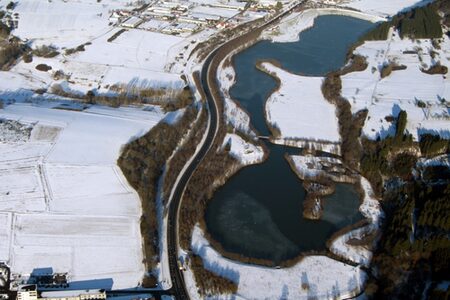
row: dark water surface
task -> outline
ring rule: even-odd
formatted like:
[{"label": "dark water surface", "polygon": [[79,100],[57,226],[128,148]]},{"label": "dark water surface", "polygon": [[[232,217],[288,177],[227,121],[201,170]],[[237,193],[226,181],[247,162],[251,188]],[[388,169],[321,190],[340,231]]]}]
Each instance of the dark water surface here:
[{"label": "dark water surface", "polygon": [[[311,250],[323,250],[327,239],[336,231],[361,219],[362,215],[358,212],[359,200],[352,186],[345,184],[337,184],[335,193],[325,199],[325,207],[323,217],[320,221],[312,221],[302,218],[302,207],[305,195],[301,182],[291,169],[284,157],[285,153],[296,154],[300,150],[287,147],[267,144],[271,154],[263,164],[247,167],[241,171],[216,192],[207,209],[205,217],[209,233],[228,251],[251,257],[269,259],[277,262],[297,256],[301,252]],[[256,69],[256,63],[260,60],[274,59],[281,63],[282,68],[292,72],[312,76],[320,76],[344,66],[347,49],[365,32],[374,25],[369,22],[342,16],[322,16],[317,18],[314,27],[301,33],[299,42],[289,43],[273,43],[269,41],[262,41],[235,56],[235,67],[237,81],[230,91],[231,97],[239,102],[250,114],[253,125],[261,135],[269,135],[264,116],[264,102],[277,84],[272,77]]]}]

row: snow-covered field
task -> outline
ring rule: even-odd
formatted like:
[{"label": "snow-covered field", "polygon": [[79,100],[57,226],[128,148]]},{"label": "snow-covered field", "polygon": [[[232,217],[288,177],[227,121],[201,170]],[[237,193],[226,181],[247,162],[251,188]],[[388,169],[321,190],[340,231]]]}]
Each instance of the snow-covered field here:
[{"label": "snow-covered field", "polygon": [[[296,139],[304,139],[331,142],[339,142],[340,138],[335,106],[329,103],[322,95],[321,88],[323,78],[319,77],[309,77],[297,75],[288,72],[269,63],[263,63],[262,66],[267,72],[280,79],[281,83],[280,88],[269,97],[266,103],[266,116],[268,123],[280,130],[281,134],[279,138]],[[298,93],[301,88],[301,94]]]},{"label": "snow-covered field", "polygon": [[[109,0],[100,2],[87,0],[69,1],[51,1],[29,0],[22,0],[17,2],[14,12],[19,14],[18,28],[13,33],[23,39],[28,39],[40,44],[53,44],[59,47],[65,47],[72,48],[104,34],[109,31],[108,20],[110,10],[124,7],[129,0]],[[6,0],[1,0],[0,5],[5,6],[10,2]]]},{"label": "snow-covered field", "polygon": [[[50,88],[56,84],[70,92],[85,94],[89,90],[94,90],[101,93],[108,93],[113,85],[124,86],[129,89],[138,88],[143,89],[157,87],[181,88],[184,84],[180,77],[181,69],[172,74],[170,67],[179,51],[179,44],[189,44],[191,40],[160,33],[134,29],[130,29],[124,32],[111,42],[106,41],[121,29],[110,25],[109,17],[113,9],[131,9],[138,5],[129,6],[132,1],[119,0],[91,1],[84,0],[74,1],[54,1],[24,0],[18,2],[13,11],[17,16],[18,23],[12,34],[29,41],[32,48],[45,45],[54,47],[61,54],[51,58],[44,58],[34,55],[32,63],[26,63],[22,60],[10,71],[0,76],[9,82],[20,80],[22,89]],[[84,50],[70,55],[65,55],[65,49],[74,48],[84,44]],[[46,64],[52,67],[51,71],[43,72],[35,70],[37,64]],[[60,69],[68,78],[53,78],[54,73]],[[16,92],[13,86],[2,90],[3,95],[6,90]],[[0,1],[0,6],[6,6],[10,1]]]},{"label": "snow-covered field", "polygon": [[[353,112],[367,108],[369,112],[363,130],[364,135],[375,140],[378,136],[383,138],[394,133],[395,125],[385,119],[386,115],[396,117],[401,110],[405,110],[407,114],[407,124],[406,128],[416,140],[421,133],[434,133],[446,137],[450,137],[449,123],[450,119],[448,108],[448,99],[450,99],[450,78],[445,75],[430,75],[422,72],[421,69],[427,69],[438,62],[450,68],[450,39],[445,35],[439,49],[434,48],[430,40],[417,40],[401,39],[395,31],[387,41],[370,41],[357,48],[355,52],[365,57],[369,65],[365,71],[350,73],[342,77],[342,95],[351,102]],[[388,77],[381,78],[380,73],[381,68],[390,62],[394,62],[398,65],[403,65],[408,67],[404,70],[393,71]],[[426,106],[419,108],[419,100]]]},{"label": "snow-covered field", "polygon": [[[5,107],[0,113],[0,120],[16,120],[33,128],[28,136],[17,130],[16,139],[9,129],[9,140],[0,142],[0,260],[6,260],[11,266],[12,272],[26,275],[39,268],[51,268],[56,272],[68,272],[78,287],[91,287],[95,280],[102,279],[110,281],[114,288],[129,288],[137,285],[143,277],[144,270],[139,221],[141,213],[139,196],[128,184],[116,163],[121,147],[135,137],[142,135],[163,118],[164,114],[157,108],[147,111],[137,108],[124,108],[114,109],[94,105],[82,112],[53,109],[59,103],[51,102],[28,103],[20,102]],[[2,137],[6,131],[4,126],[0,126]]]},{"label": "snow-covered field", "polygon": [[[69,55],[61,55],[51,58],[46,58],[34,56],[31,63],[20,62],[8,73],[11,77],[19,76],[28,81],[37,81],[40,88],[50,88],[56,84],[60,85],[64,90],[84,94],[89,90],[96,90],[101,93],[108,93],[113,85],[126,87],[127,90],[153,88],[158,87],[181,88],[184,84],[179,74],[169,73],[165,70],[170,49],[182,40],[181,38],[140,30],[130,30],[121,34],[118,38],[111,42],[106,41],[116,30],[91,41],[91,45],[85,46],[85,51],[79,52]],[[45,64],[53,68],[47,72],[40,72],[35,69],[38,64]],[[54,74],[60,70],[70,78],[55,79]],[[159,41],[154,44],[155,39]]]},{"label": "snow-covered field", "polygon": [[[262,267],[235,262],[224,258],[212,248],[199,227],[195,227],[191,245],[193,252],[201,256],[207,269],[238,283],[237,299],[326,299],[340,297],[352,296],[354,292],[358,292],[366,279],[366,274],[360,269],[324,256],[307,256],[293,267],[278,269]],[[196,288],[190,284],[188,280],[188,287],[192,295],[196,295]],[[186,277],[191,278],[190,274]]]}]

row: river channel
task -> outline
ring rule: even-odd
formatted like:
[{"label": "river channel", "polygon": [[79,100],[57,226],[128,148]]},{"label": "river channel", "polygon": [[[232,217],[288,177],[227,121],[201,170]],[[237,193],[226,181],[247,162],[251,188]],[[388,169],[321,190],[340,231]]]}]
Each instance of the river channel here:
[{"label": "river channel", "polygon": [[[363,218],[358,209],[360,204],[358,196],[350,184],[337,184],[335,194],[325,198],[324,214],[320,221],[305,220],[302,215],[302,210],[305,192],[301,181],[291,169],[284,157],[285,153],[294,154],[300,153],[298,149],[266,143],[271,154],[264,163],[244,168],[215,193],[206,210],[205,219],[208,232],[227,251],[251,257],[272,260],[276,263],[296,256],[303,252],[313,250],[324,250],[326,241],[334,232]],[[365,32],[374,25],[369,22],[349,17],[328,15],[317,18],[313,27],[300,33],[300,41],[285,43],[274,43],[270,41],[262,41],[236,55],[233,59],[237,80],[230,92],[231,97],[242,105],[250,115],[254,126],[260,135],[269,135],[264,116],[264,104],[277,82],[270,76],[256,69],[256,62],[263,60],[277,60],[283,69],[291,72],[309,76],[324,76],[327,72],[341,68],[344,64],[348,48]],[[299,86],[299,97],[301,97],[301,86]]]}]

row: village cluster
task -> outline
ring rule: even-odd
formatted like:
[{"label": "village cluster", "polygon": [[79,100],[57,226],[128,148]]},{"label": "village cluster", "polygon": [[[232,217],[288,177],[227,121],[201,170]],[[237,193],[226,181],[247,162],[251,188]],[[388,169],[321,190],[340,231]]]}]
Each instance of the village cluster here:
[{"label": "village cluster", "polygon": [[266,15],[268,13],[272,13],[283,4],[279,1],[271,0],[264,0],[256,2],[236,1],[204,1],[200,0],[196,2],[179,0],[173,0],[169,1],[156,1],[152,3],[144,5],[137,9],[120,9],[112,11],[109,20],[111,25],[115,25],[125,28],[134,28],[167,34],[186,36],[199,31],[208,27],[217,29],[232,28],[245,21]]}]

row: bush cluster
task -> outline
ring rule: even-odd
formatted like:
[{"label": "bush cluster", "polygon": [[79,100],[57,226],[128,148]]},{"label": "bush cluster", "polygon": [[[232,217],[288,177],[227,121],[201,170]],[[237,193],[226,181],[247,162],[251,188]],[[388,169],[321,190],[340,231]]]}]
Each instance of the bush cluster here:
[{"label": "bush cluster", "polygon": [[69,55],[73,54],[77,52],[80,52],[85,51],[85,44],[81,45],[80,45],[75,48],[71,48],[65,49],[64,53],[65,55]]},{"label": "bush cluster", "polygon": [[126,29],[122,29],[118,31],[109,38],[108,37],[107,42],[112,42],[116,39],[123,33],[127,31]]},{"label": "bush cluster", "polygon": [[35,56],[47,58],[52,58],[58,55],[59,55],[59,53],[54,46],[43,45],[39,47],[38,47],[32,51]]},{"label": "bush cluster", "polygon": [[444,75],[448,73],[448,69],[446,66],[442,65],[439,63],[436,64],[427,69],[421,69],[422,72],[427,74],[432,75],[439,74]]},{"label": "bush cluster", "polygon": [[389,63],[383,66],[380,72],[381,78],[384,78],[390,75],[393,71],[404,70],[408,67],[404,65],[399,65],[394,62],[389,62]]},{"label": "bush cluster", "polygon": [[46,72],[52,69],[52,67],[46,64],[37,64],[35,68],[40,71],[45,72]]},{"label": "bush cluster", "polygon": [[18,42],[14,41],[9,43],[0,50],[0,69],[5,70],[18,58],[22,55],[23,51],[23,46]]},{"label": "bush cluster", "polygon": [[11,29],[5,24],[1,21],[0,22],[0,38],[4,38],[3,39],[8,37],[11,31]]},{"label": "bush cluster", "polygon": [[424,134],[420,136],[419,142],[420,148],[422,155],[429,157],[444,153],[449,153],[450,151],[450,140],[443,138],[438,135],[428,134]]}]

